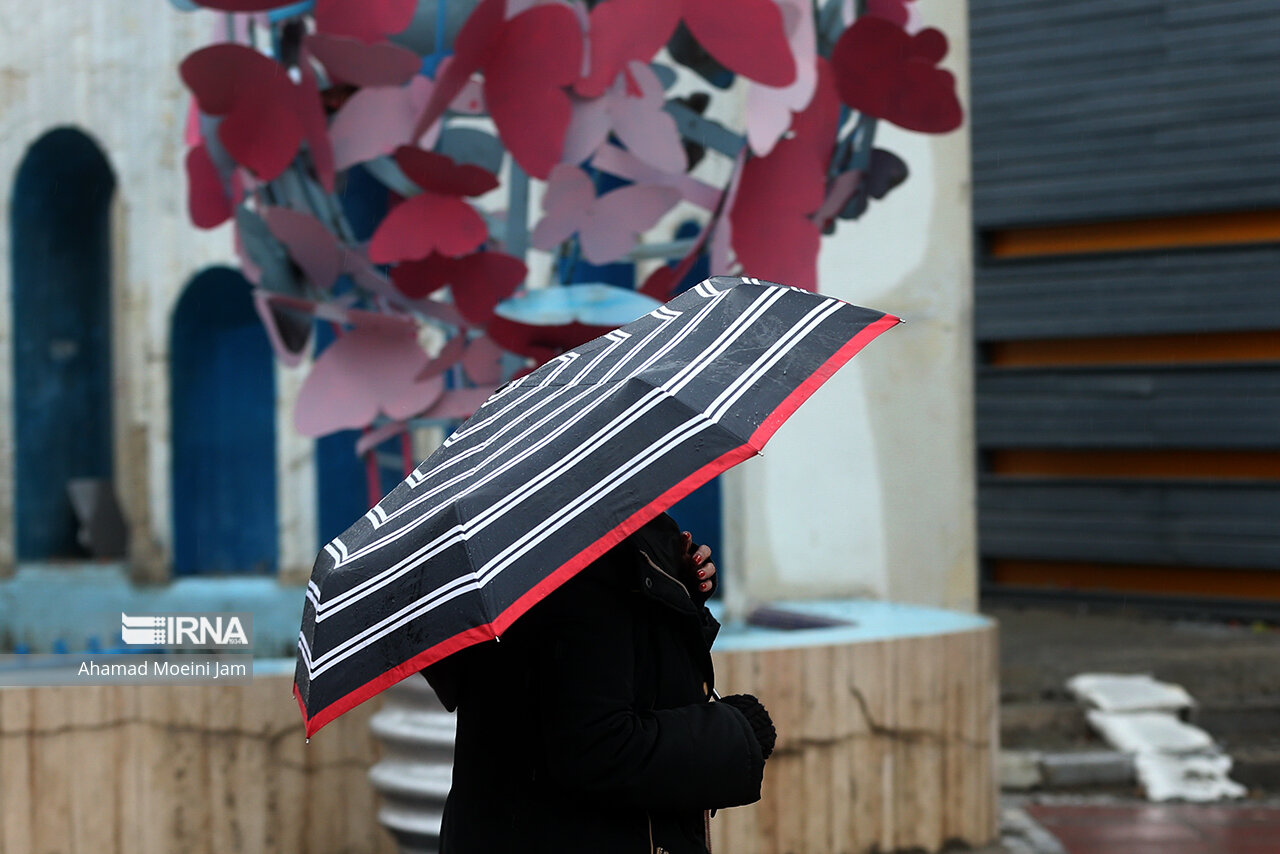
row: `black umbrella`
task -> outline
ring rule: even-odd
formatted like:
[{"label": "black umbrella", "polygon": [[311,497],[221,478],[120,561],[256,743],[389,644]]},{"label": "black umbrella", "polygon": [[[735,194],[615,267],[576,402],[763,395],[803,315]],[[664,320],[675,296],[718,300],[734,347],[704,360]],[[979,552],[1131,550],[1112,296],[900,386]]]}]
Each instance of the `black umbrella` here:
[{"label": "black umbrella", "polygon": [[497,637],[524,612],[633,531],[717,474],[754,454],[811,393],[874,337],[899,322],[897,318],[810,292],[750,279],[714,277],[640,319],[565,353],[499,390],[400,485],[320,552],[306,594],[294,687],[309,734],[377,692],[464,647]]}]

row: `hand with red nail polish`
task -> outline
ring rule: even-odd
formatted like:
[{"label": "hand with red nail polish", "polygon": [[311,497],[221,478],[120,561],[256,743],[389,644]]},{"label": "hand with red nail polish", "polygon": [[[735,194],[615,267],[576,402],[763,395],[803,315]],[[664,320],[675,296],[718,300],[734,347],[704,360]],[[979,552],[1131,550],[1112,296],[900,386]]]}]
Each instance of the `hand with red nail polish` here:
[{"label": "hand with red nail polish", "polygon": [[702,605],[715,589],[716,566],[709,559],[712,552],[709,546],[695,544],[689,531],[681,534],[685,552],[685,569],[686,573],[685,584],[696,602]]}]

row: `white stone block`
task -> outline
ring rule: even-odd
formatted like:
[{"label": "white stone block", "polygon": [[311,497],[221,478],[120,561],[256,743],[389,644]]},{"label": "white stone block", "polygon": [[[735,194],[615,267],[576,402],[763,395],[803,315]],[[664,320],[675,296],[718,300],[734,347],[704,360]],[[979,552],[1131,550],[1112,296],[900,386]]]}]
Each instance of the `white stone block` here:
[{"label": "white stone block", "polygon": [[1159,753],[1179,755],[1216,752],[1216,746],[1212,738],[1204,731],[1179,720],[1171,714],[1158,712],[1116,713],[1095,711],[1087,713],[1088,722],[1115,748],[1128,753],[1139,754]]},{"label": "white stone block", "polygon": [[1156,801],[1179,800],[1202,802],[1242,797],[1247,793],[1245,788],[1227,777],[1232,765],[1230,757],[1225,755],[1199,756],[1174,756],[1162,754],[1145,754],[1135,757],[1135,765],[1139,779],[1149,800]]},{"label": "white stone block", "polygon": [[1125,712],[1156,711],[1175,712],[1190,708],[1194,703],[1193,699],[1185,689],[1178,685],[1161,682],[1145,674],[1119,674],[1088,673],[1075,676],[1067,681],[1067,688],[1080,702],[1104,712]]}]

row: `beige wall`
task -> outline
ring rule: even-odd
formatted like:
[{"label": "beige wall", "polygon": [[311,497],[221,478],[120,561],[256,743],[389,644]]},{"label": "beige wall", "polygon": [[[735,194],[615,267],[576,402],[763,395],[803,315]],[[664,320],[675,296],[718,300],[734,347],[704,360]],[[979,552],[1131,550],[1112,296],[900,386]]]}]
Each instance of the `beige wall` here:
[{"label": "beige wall", "polygon": [[[32,3],[21,0],[0,0],[0,31],[6,33],[0,76],[0,253],[0,460],[0,573],[12,568],[14,553],[11,321],[9,203],[17,170],[29,146],[52,128],[73,127],[93,138],[115,171],[113,320],[115,398],[116,484],[130,524],[133,563],[141,578],[165,577],[171,542],[168,338],[172,310],[186,283],[204,266],[235,263],[228,225],[208,233],[195,229],[187,219],[183,131],[189,100],[176,71],[180,61],[190,51],[210,41],[218,17],[209,12],[182,14],[165,0],[96,0],[90,3]],[[295,435],[290,416],[298,376],[282,372],[277,376],[281,570],[305,576],[315,555],[314,481],[309,442]]]},{"label": "beige wall", "polygon": [[[968,126],[942,137],[908,133],[881,121],[875,143],[902,156],[911,171],[909,179],[855,222],[841,222],[835,235],[825,239],[819,266],[821,291],[902,317],[909,322],[884,334],[825,385],[774,437],[763,456],[746,462],[726,476],[725,504],[726,562],[738,583],[725,585],[731,607],[740,612],[758,600],[860,595],[968,610],[976,605],[970,312],[972,277]],[[956,74],[962,102],[967,106],[967,4],[920,3],[925,24],[943,29],[952,47],[943,65]]]},{"label": "beige wall", "polygon": [[397,849],[392,837],[377,823],[376,796],[365,775],[379,752],[368,723],[381,701],[368,701],[335,721],[306,743],[292,689],[292,671],[256,675],[251,686],[81,686],[0,688],[0,854],[393,854]]}]

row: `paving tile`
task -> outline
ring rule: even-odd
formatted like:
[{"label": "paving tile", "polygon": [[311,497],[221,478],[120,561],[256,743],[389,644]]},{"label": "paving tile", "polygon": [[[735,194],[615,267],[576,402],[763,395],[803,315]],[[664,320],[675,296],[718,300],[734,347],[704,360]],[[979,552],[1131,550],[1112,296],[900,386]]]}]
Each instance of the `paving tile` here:
[{"label": "paving tile", "polygon": [[1175,804],[1171,805],[1122,804],[1118,805],[1093,805],[1085,804],[1051,805],[1027,805],[1026,812],[1059,841],[1069,854],[1280,854],[1280,807]]},{"label": "paving tile", "polygon": [[1183,806],[1179,807],[1190,819],[1202,824],[1238,824],[1261,823],[1280,826],[1280,807],[1223,806],[1219,805],[1205,805],[1197,807]]},{"label": "paving tile", "polygon": [[1204,834],[1205,839],[1231,846],[1237,845],[1270,843],[1276,851],[1280,853],[1280,826],[1237,826],[1210,830],[1203,827],[1198,829]]}]

